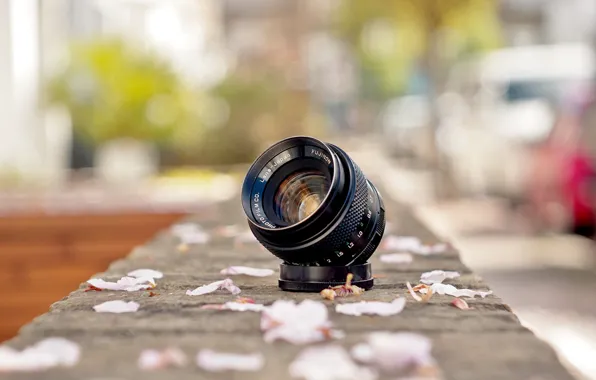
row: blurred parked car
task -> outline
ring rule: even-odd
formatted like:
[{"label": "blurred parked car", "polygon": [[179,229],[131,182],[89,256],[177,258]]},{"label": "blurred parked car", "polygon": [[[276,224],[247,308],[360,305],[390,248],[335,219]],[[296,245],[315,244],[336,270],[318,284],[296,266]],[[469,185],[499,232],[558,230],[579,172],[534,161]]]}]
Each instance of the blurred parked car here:
[{"label": "blurred parked car", "polygon": [[443,116],[439,132],[442,145],[459,188],[475,194],[497,195],[516,198],[522,196],[528,165],[528,147],[543,140],[550,134],[561,99],[582,86],[590,85],[595,73],[595,61],[593,49],[584,45],[546,45],[509,48],[493,52],[478,59],[464,62],[454,67],[450,75],[447,87],[447,94],[461,96],[469,106],[465,112],[460,112],[456,118]]}]

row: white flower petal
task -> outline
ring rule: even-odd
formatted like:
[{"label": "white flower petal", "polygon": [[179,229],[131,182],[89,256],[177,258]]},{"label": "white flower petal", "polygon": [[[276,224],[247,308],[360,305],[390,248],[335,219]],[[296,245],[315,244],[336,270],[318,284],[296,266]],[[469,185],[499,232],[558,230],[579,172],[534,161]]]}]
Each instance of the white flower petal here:
[{"label": "white flower petal", "polygon": [[187,358],[185,353],[179,349],[172,347],[161,351],[153,349],[147,349],[142,351],[138,360],[138,365],[141,370],[156,370],[174,366],[182,367],[187,363]]},{"label": "white flower petal", "polygon": [[265,307],[265,305],[261,304],[246,303],[230,302],[226,302],[224,305],[225,309],[235,311],[250,311],[261,312]]},{"label": "white flower petal", "polygon": [[238,371],[258,371],[263,368],[265,360],[263,355],[261,353],[245,354],[225,353],[217,352],[205,349],[197,353],[196,362],[199,367],[207,371],[216,372],[231,370]]},{"label": "white flower petal", "polygon": [[20,352],[6,346],[0,347],[0,372],[23,371],[35,371],[42,370],[57,366],[64,366],[71,367],[78,363],[80,356],[80,347],[75,343],[63,338],[52,338],[45,339],[34,345],[27,348]]},{"label": "white flower petal", "polygon": [[385,263],[398,264],[407,264],[412,262],[413,260],[413,256],[409,253],[393,253],[391,254],[385,254],[380,256],[380,261]]},{"label": "white flower petal", "polygon": [[[421,302],[422,300],[422,298],[416,294],[411,285],[408,281],[406,284],[408,290],[410,294],[416,301]],[[426,293],[425,291],[424,293]]]},{"label": "white flower petal", "polygon": [[363,301],[355,303],[345,303],[336,305],[336,312],[349,315],[359,316],[365,314],[385,316],[395,315],[401,312],[404,308],[406,303],[406,298],[400,297],[391,302]]},{"label": "white flower petal", "polygon": [[319,346],[309,347],[303,350],[290,365],[289,370],[291,377],[298,378],[309,380],[376,380],[378,376],[376,372],[368,368],[357,365],[350,357],[344,348],[334,345],[329,345],[325,346]]},{"label": "white flower petal", "polygon": [[93,308],[96,312],[105,313],[121,313],[136,312],[139,308],[139,304],[133,301],[127,302],[120,300],[116,300],[112,301],[108,301],[98,305],[94,306]]},{"label": "white flower petal", "polygon": [[442,283],[446,279],[451,279],[455,278],[460,277],[460,273],[455,271],[434,270],[430,272],[426,272],[421,275],[420,282],[427,284]]},{"label": "white flower petal", "polygon": [[400,333],[376,332],[370,334],[367,338],[367,343],[356,345],[351,352],[355,359],[361,362],[373,365],[380,368],[385,371],[392,371],[405,369],[411,366],[417,367],[432,364],[434,361],[431,354],[432,344],[429,338],[415,333]]},{"label": "white flower petal", "polygon": [[[436,283],[431,285],[432,293],[443,295],[448,295],[456,297],[467,297],[474,298],[475,296],[479,296],[483,298],[493,293],[492,291],[478,291],[467,289],[458,289],[454,286],[449,284]],[[421,289],[419,293],[426,293],[428,289]]]},{"label": "white flower petal", "polygon": [[101,279],[91,279],[86,282],[96,288],[108,290],[127,291],[133,291],[144,290],[153,288],[156,284],[153,278],[149,277],[133,278],[135,277],[123,277],[116,282],[111,282],[105,281]]},{"label": "white flower petal", "polygon": [[227,290],[233,294],[239,294],[241,291],[233,282],[231,279],[225,279],[201,286],[193,290],[187,290],[186,295],[194,296],[207,294],[215,291],[219,289],[223,289]]},{"label": "white flower petal", "polygon": [[243,266],[231,266],[220,271],[220,274],[225,275],[245,275],[259,277],[264,277],[269,276],[274,274],[274,271],[270,269],[265,269],[255,268]]},{"label": "white flower petal", "polygon": [[162,272],[150,269],[138,269],[128,273],[127,276],[131,277],[140,278],[146,277],[155,279],[159,279],[163,277],[163,273]]},{"label": "white flower petal", "polygon": [[403,251],[413,251],[418,250],[421,245],[420,239],[416,237],[406,236],[402,236],[390,235],[385,237],[383,243],[383,247],[388,250]]},{"label": "white flower petal", "polygon": [[326,306],[321,302],[309,300],[305,300],[298,304],[293,301],[279,300],[270,306],[263,309],[261,320],[261,328],[265,333],[264,338],[266,342],[272,342],[276,340],[285,340],[294,344],[303,344],[320,341],[339,336],[338,332],[331,330],[331,323],[328,318],[328,311]]},{"label": "white flower petal", "polygon": [[200,225],[192,223],[184,223],[182,224],[178,224],[171,227],[171,232],[181,240],[182,244],[190,245],[191,244],[204,244],[210,241],[210,236]]}]

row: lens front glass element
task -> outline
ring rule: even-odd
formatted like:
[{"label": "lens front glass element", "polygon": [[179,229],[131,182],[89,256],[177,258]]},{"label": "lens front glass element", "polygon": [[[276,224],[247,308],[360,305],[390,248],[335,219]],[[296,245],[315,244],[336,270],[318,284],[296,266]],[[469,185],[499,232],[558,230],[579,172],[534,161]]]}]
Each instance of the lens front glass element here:
[{"label": "lens front glass element", "polygon": [[275,210],[278,217],[285,222],[291,225],[299,222],[305,219],[313,213],[320,205],[323,201],[329,189],[329,181],[323,173],[316,171],[299,171],[288,176],[279,186],[276,192],[275,199]]}]

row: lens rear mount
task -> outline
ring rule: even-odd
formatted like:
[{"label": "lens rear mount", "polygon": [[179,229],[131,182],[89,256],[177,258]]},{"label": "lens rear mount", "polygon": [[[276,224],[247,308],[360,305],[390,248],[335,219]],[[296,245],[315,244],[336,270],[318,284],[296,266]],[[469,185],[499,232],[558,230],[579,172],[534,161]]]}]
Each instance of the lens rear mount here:
[{"label": "lens rear mount", "polygon": [[371,265],[370,263],[347,266],[304,266],[285,264],[280,264],[280,277],[278,284],[281,289],[286,291],[305,292],[319,292],[324,289],[331,287],[345,284],[347,276],[351,273],[353,277],[351,284],[367,290],[372,288],[374,284]]}]

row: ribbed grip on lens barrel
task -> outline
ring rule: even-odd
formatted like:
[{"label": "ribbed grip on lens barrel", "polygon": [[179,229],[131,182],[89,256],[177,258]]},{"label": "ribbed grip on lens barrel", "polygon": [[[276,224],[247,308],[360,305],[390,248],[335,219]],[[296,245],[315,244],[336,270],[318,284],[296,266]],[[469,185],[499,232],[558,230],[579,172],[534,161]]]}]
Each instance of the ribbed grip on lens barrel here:
[{"label": "ribbed grip on lens barrel", "polygon": [[[349,258],[338,258],[335,254],[336,251],[345,251],[347,243],[353,234],[357,231],[366,211],[368,192],[367,180],[358,166],[352,162],[354,168],[355,188],[354,198],[345,216],[335,228],[328,233],[323,239],[307,248],[308,252],[317,252],[317,261],[308,263],[303,262],[297,263],[288,262],[288,263],[298,265],[345,265],[343,262]],[[283,260],[287,255],[286,251],[270,246],[266,242],[259,239],[262,245],[275,255]],[[371,252],[367,252],[369,258],[376,247],[374,247]],[[332,259],[331,263],[327,262],[326,259]],[[384,229],[384,220],[382,227]]]}]

